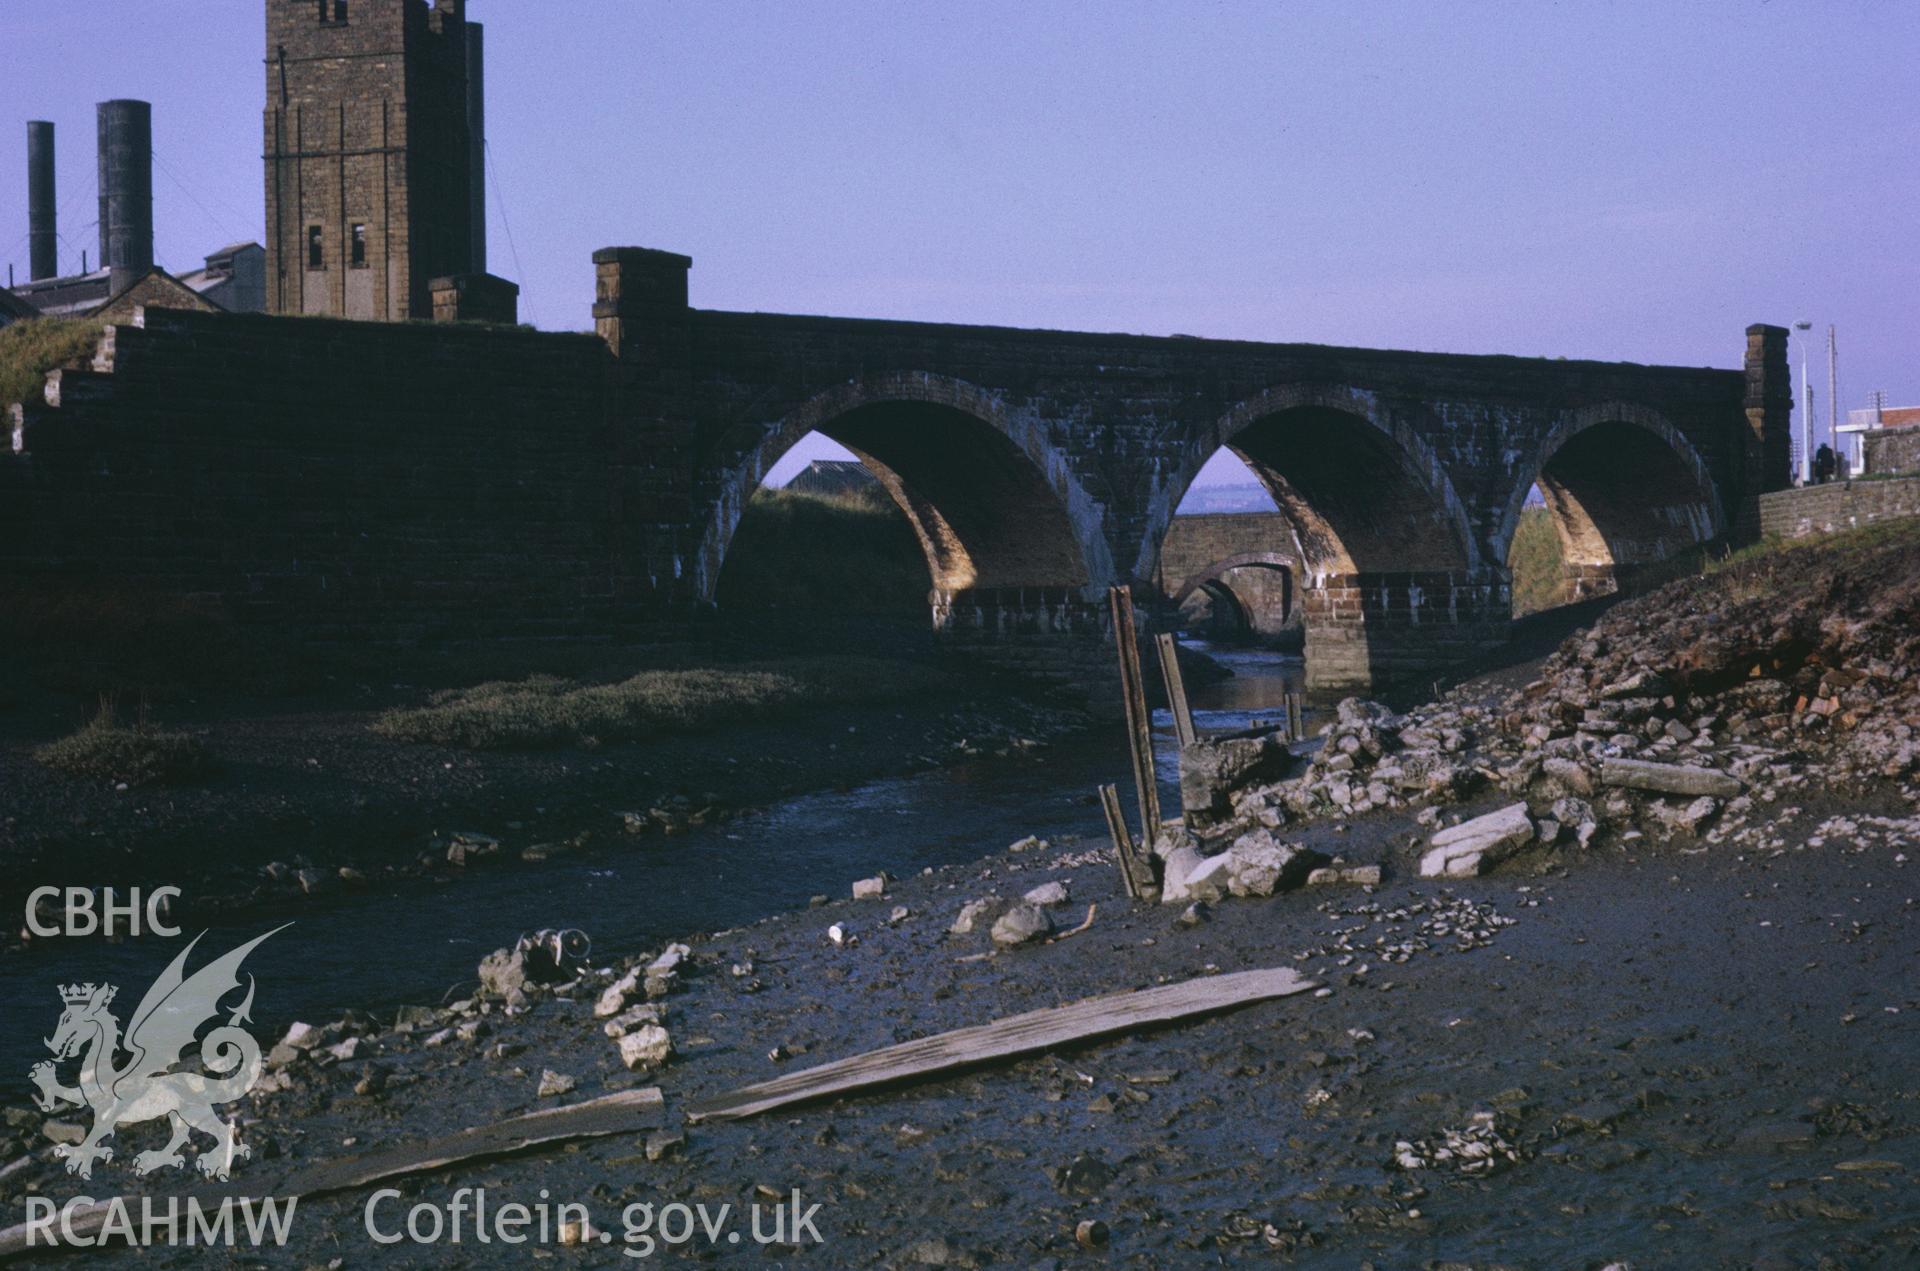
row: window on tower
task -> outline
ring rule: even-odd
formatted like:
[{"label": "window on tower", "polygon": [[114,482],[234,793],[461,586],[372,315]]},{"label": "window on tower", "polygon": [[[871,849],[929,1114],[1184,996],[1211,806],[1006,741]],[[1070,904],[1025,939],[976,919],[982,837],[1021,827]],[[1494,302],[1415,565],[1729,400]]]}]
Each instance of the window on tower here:
[{"label": "window on tower", "polygon": [[363,223],[353,223],[350,228],[350,264],[354,267],[365,267],[367,263],[367,226]]},{"label": "window on tower", "polygon": [[333,14],[333,20],[337,23],[346,23],[348,19],[348,0],[333,0],[332,8]]},{"label": "window on tower", "polygon": [[307,269],[312,270],[324,270],[324,236],[323,227],[319,225],[309,225],[307,232]]}]

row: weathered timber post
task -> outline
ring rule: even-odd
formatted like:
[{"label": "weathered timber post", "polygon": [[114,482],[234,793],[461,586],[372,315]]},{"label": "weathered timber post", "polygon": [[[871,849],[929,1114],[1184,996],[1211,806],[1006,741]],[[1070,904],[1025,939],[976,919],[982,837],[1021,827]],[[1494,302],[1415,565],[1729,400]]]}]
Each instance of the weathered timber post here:
[{"label": "weathered timber post", "polygon": [[1166,694],[1178,744],[1182,749],[1193,744],[1197,736],[1177,654],[1177,641],[1172,633],[1160,633],[1155,640]]},{"label": "weathered timber post", "polygon": [[1108,589],[1113,631],[1117,649],[1133,770],[1142,824],[1142,836],[1149,851],[1160,827],[1158,793],[1151,734],[1151,716],[1145,697],[1130,588],[1123,585]]}]

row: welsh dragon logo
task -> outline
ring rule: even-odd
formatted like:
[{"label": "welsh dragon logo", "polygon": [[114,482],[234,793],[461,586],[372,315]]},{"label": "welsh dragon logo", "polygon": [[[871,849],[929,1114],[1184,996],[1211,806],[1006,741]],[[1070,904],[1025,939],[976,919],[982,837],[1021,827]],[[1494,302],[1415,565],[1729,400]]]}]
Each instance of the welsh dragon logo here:
[{"label": "welsh dragon logo", "polygon": [[[239,987],[239,968],[247,955],[284,925],[243,945],[187,976],[184,967],[200,936],[188,944],[146,992],[122,1037],[119,1020],[109,1009],[118,990],[111,984],[62,985],[63,1012],[53,1036],[45,1040],[55,1059],[36,1064],[28,1075],[39,1091],[34,1100],[44,1112],[69,1104],[91,1107],[93,1126],[81,1143],[56,1146],[69,1173],[90,1179],[95,1160],[112,1161],[113,1149],[103,1144],[121,1124],[167,1118],[172,1136],[164,1148],[138,1153],[133,1162],[141,1176],[169,1166],[185,1166],[180,1150],[195,1130],[214,1138],[215,1147],[196,1161],[201,1174],[220,1181],[229,1178],[234,1159],[251,1155],[232,1123],[222,1120],[213,1109],[243,1097],[262,1073],[262,1055],[254,1038],[238,1025],[249,1020],[255,986],[249,974],[246,994],[225,1021],[200,1039],[201,1071],[173,1071],[204,1025],[219,1016],[221,999]],[[60,1085],[57,1065],[79,1056],[78,1086]]]}]

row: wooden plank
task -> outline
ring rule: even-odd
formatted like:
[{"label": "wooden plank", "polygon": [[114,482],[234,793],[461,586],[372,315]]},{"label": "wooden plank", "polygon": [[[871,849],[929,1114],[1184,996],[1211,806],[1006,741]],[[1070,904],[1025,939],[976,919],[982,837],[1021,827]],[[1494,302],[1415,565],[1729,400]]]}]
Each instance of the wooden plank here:
[{"label": "wooden plank", "polygon": [[1178,743],[1182,749],[1193,744],[1197,736],[1178,660],[1177,641],[1172,633],[1161,633],[1155,639],[1166,693]]},{"label": "wooden plank", "polygon": [[1151,836],[1160,822],[1157,781],[1154,765],[1150,714],[1145,697],[1130,588],[1125,585],[1109,588],[1110,608],[1118,655],[1133,771],[1138,797],[1143,835],[1149,836],[1147,846],[1151,850]]},{"label": "wooden plank", "polygon": [[664,1122],[664,1100],[658,1086],[619,1092],[574,1104],[545,1109],[489,1125],[470,1128],[423,1142],[406,1144],[345,1159],[312,1165],[289,1176],[284,1186],[296,1195],[316,1195],[357,1188],[377,1181],[527,1151],[561,1142],[628,1133],[659,1126]]},{"label": "wooden plank", "polygon": [[[512,1155],[563,1142],[639,1131],[664,1124],[664,1099],[658,1087],[646,1087],[540,1111],[414,1143],[405,1143],[357,1156],[312,1164],[282,1175],[256,1173],[246,1162],[236,1166],[234,1181],[159,1193],[162,1213],[166,1196],[178,1196],[180,1221],[187,1221],[192,1200],[210,1217],[223,1201],[258,1203],[261,1198],[272,1197],[284,1205],[291,1197],[305,1198],[354,1189],[391,1178]],[[29,1251],[54,1248],[62,1225],[56,1222],[51,1233],[40,1230],[29,1247],[27,1223],[0,1230],[0,1260]],[[68,1225],[75,1236],[91,1240],[106,1223],[111,1205],[105,1202],[73,1209]]]},{"label": "wooden plank", "polygon": [[779,1077],[696,1102],[686,1110],[688,1122],[740,1119],[786,1106],[1007,1059],[1116,1033],[1142,1029],[1307,991],[1319,987],[1290,968],[1267,968],[1189,980],[1176,984],[1097,997],[911,1041]]},{"label": "wooden plank", "polygon": [[1106,784],[1099,787],[1100,799],[1125,889],[1131,899],[1157,898],[1158,886],[1152,867],[1142,850],[1134,842],[1125,821],[1116,786]]}]

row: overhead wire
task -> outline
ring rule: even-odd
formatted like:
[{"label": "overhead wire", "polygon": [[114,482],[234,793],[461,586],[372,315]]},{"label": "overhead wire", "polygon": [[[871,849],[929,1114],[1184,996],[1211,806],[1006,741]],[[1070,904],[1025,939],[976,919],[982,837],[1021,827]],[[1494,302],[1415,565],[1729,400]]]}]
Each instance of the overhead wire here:
[{"label": "overhead wire", "polygon": [[534,327],[540,325],[537,310],[527,287],[528,279],[520,260],[507,212],[503,192],[490,142],[484,143],[488,179],[494,191],[496,205],[507,237],[516,275],[519,279],[528,315]]},{"label": "overhead wire", "polygon": [[181,180],[170,165],[155,150],[153,157],[156,164],[168,178],[202,213],[222,234],[230,236],[228,241],[238,241],[244,232],[235,229],[231,224],[208,208],[187,184]]}]

